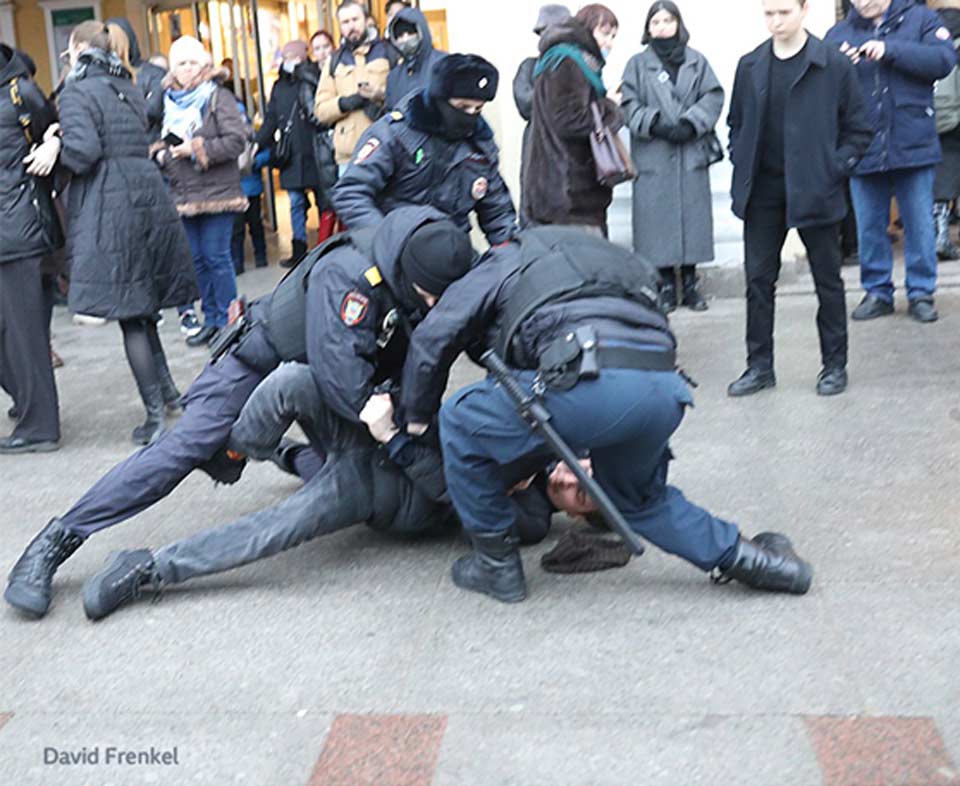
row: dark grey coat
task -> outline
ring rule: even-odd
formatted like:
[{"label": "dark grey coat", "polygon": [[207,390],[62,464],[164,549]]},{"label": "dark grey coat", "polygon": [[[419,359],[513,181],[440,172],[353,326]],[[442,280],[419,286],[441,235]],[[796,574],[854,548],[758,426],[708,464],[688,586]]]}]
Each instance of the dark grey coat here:
[{"label": "dark grey coat", "polygon": [[161,176],[148,157],[146,110],[144,96],[128,78],[112,75],[98,63],[90,63],[83,78],[67,83],[60,97],[60,119],[63,137],[60,163],[73,174],[68,194],[67,254],[71,267],[69,306],[74,312],[115,319],[155,315],[160,308],[181,305],[199,297],[191,258],[183,227]]},{"label": "dark grey coat", "polygon": [[[685,59],[679,70],[676,85],[671,82],[657,55],[649,48],[631,58],[625,69],[622,88],[624,117],[630,131],[632,155],[639,176],[633,185],[633,248],[660,267],[708,261],[714,259],[712,201],[705,136],[713,131],[722,111],[724,92],[705,56],[687,46]],[[685,118],[693,125],[699,136],[687,144],[677,144],[650,136],[650,129],[658,114],[671,124]]]}]

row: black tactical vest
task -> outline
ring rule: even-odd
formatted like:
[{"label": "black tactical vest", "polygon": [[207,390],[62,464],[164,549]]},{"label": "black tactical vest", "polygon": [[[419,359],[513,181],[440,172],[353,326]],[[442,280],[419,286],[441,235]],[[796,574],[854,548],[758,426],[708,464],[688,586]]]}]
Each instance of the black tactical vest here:
[{"label": "black tactical vest", "polygon": [[548,303],[600,296],[612,296],[628,299],[654,310],[658,309],[660,278],[657,268],[642,256],[575,227],[553,226],[540,226],[525,230],[518,235],[522,251],[522,262],[518,278],[503,312],[496,348],[501,357],[507,359],[512,356],[512,343],[519,327],[536,309]]},{"label": "black tactical vest", "polygon": [[341,233],[329,239],[305,256],[278,284],[266,300],[264,309],[267,334],[271,343],[283,361],[306,362],[306,292],[310,274],[315,265],[332,250],[350,244],[373,265],[373,241],[376,228],[370,227]]}]

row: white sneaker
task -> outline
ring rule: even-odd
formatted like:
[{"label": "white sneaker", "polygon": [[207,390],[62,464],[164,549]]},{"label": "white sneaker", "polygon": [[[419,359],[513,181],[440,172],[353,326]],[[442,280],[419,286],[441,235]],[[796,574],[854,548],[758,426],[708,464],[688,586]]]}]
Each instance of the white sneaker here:
[{"label": "white sneaker", "polygon": [[93,326],[101,326],[105,325],[107,321],[105,318],[82,314],[74,314],[73,318],[73,322],[78,325]]},{"label": "white sneaker", "polygon": [[180,315],[180,328],[181,332],[188,337],[192,337],[198,334],[203,329],[197,318],[196,314],[193,310],[189,310]]}]

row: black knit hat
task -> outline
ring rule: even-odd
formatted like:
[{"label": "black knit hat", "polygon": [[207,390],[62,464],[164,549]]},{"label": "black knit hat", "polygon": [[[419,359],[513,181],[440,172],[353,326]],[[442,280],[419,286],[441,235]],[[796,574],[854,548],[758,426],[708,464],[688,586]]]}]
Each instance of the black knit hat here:
[{"label": "black knit hat", "polygon": [[466,275],[472,266],[475,256],[475,252],[465,231],[449,220],[442,220],[423,224],[408,238],[400,257],[401,268],[408,281],[418,286],[431,295],[440,296],[450,284]]},{"label": "black knit hat", "polygon": [[451,54],[439,60],[431,70],[429,85],[429,96],[440,99],[461,98],[490,101],[496,97],[499,75],[496,67],[480,56],[467,54]]}]

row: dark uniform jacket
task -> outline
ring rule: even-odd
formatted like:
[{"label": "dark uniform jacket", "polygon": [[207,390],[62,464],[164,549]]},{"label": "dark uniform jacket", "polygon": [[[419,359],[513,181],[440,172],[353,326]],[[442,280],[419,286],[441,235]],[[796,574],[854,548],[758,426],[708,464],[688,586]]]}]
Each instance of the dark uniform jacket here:
[{"label": "dark uniform jacket", "polygon": [[67,257],[72,271],[68,305],[74,312],[115,319],[155,315],[159,309],[188,303],[199,297],[192,260],[183,227],[160,173],[148,157],[147,123],[144,97],[124,71],[86,54],[80,59],[87,64],[80,77],[67,82],[60,96],[62,139],[60,162],[72,175],[67,198]]},{"label": "dark uniform jacket", "polygon": [[[805,61],[801,75],[788,94],[784,123],[785,177],[788,225],[792,227],[822,226],[838,222],[846,215],[845,184],[869,144],[872,133],[852,61],[833,47],[810,35],[803,54]],[[760,144],[765,118],[773,43],[769,40],[739,60],[728,117],[730,157],[733,167],[731,195],[733,213],[743,219],[759,168],[761,155]]]},{"label": "dark uniform jacket", "polygon": [[933,103],[933,86],[935,81],[946,76],[957,62],[953,38],[936,12],[910,0],[893,0],[879,28],[852,8],[846,18],[828,31],[825,40],[830,47],[837,48],[845,42],[856,48],[871,40],[883,41],[886,51],[880,62],[861,60],[855,67],[866,102],[869,124],[874,134],[869,148],[854,169],[854,175],[859,175],[932,165],[941,160]]},{"label": "dark uniform jacket", "polygon": [[[401,382],[401,411],[406,422],[428,423],[438,409],[452,364],[460,353],[466,349],[475,359],[487,348],[496,346],[503,312],[515,288],[524,258],[518,241],[492,250],[466,276],[452,284],[413,333]],[[519,325],[515,340],[517,356],[506,359],[513,365],[523,368],[535,368],[539,357],[550,343],[579,326],[588,324],[595,327],[599,340],[640,345],[653,349],[674,350],[677,344],[665,316],[659,311],[629,300],[609,295],[549,302],[539,307]]]},{"label": "dark uniform jacket", "polygon": [[[277,80],[272,89],[262,125],[256,137],[257,145],[262,149],[275,147],[275,131],[284,129],[292,115],[293,119],[290,142],[291,155],[289,160],[280,171],[280,187],[286,190],[317,189],[320,185],[320,176],[314,152],[313,127],[303,110],[301,94],[305,81],[310,81],[315,89],[319,78],[316,65],[312,63],[301,63],[292,75],[281,69]],[[313,71],[307,77],[304,71]]]},{"label": "dark uniform jacket", "polygon": [[448,141],[436,135],[440,124],[424,92],[412,96],[398,109],[378,121],[363,134],[354,157],[334,190],[334,207],[339,217],[351,228],[376,225],[396,207],[405,204],[430,205],[446,213],[466,231],[470,229],[469,214],[475,210],[480,227],[492,246],[510,240],[515,231],[516,214],[509,191],[498,170],[499,152],[490,128],[482,119],[475,135],[466,141]]},{"label": "dark uniform jacket", "polygon": [[[33,179],[27,174],[23,159],[29,154],[30,146],[19,118],[28,114],[32,120],[30,134],[39,143],[48,126],[56,120],[56,112],[30,77],[30,71],[26,62],[10,47],[0,44],[0,62],[6,62],[0,69],[0,263],[39,257],[52,250],[44,240],[37,211],[32,202]],[[14,94],[22,104],[14,105]]]},{"label": "dark uniform jacket", "polygon": [[414,8],[403,8],[391,22],[388,38],[393,39],[393,28],[400,22],[406,22],[415,25],[421,37],[420,45],[415,55],[409,58],[402,57],[391,69],[387,78],[384,107],[388,111],[399,105],[404,98],[413,92],[418,92],[428,87],[430,72],[434,63],[446,56],[443,52],[434,48],[431,31],[423,12]]}]

